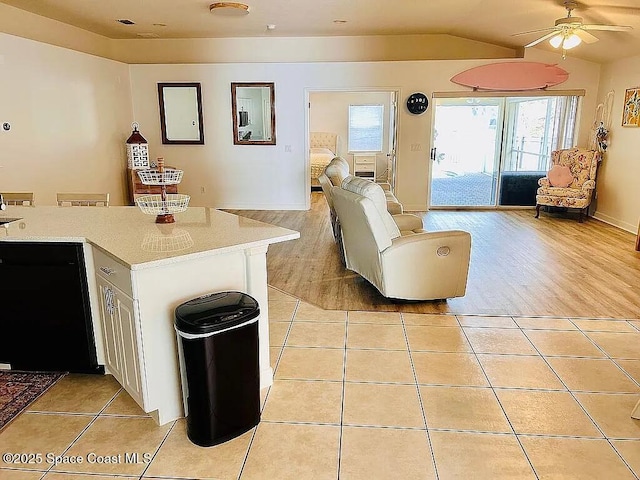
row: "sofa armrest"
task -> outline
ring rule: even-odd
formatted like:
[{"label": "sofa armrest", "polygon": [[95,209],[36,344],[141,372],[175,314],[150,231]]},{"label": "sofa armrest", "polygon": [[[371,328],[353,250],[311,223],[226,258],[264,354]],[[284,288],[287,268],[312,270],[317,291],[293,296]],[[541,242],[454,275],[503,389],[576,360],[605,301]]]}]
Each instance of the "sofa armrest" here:
[{"label": "sofa armrest", "polygon": [[420,299],[442,299],[465,295],[471,248],[471,236],[468,232],[458,231],[443,231],[441,232],[428,232],[394,238],[391,245],[380,253],[385,295],[391,298]]},{"label": "sofa armrest", "polygon": [[396,215],[403,214],[403,209],[402,204],[396,201],[387,199],[387,211],[392,215]]},{"label": "sofa armrest", "polygon": [[400,231],[417,230],[423,229],[423,223],[421,218],[415,215],[411,214],[397,214],[392,216]]},{"label": "sofa armrest", "polygon": [[551,186],[548,178],[547,177],[543,177],[538,180],[538,185],[541,187],[549,187]]},{"label": "sofa armrest", "polygon": [[582,190],[594,190],[596,185],[594,180],[587,180],[583,183],[582,188]]}]

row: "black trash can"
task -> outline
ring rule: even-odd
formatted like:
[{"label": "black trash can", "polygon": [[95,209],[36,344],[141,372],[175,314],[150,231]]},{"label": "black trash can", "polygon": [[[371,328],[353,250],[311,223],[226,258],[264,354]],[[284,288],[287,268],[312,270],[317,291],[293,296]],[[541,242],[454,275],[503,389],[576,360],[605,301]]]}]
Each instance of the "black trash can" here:
[{"label": "black trash can", "polygon": [[259,306],[255,298],[240,292],[222,292],[209,294],[189,301],[178,306],[175,311],[175,327],[182,346],[183,373],[186,377],[186,389],[187,435],[192,442],[201,446],[212,446],[229,440],[249,430],[260,422],[260,383],[258,331]]}]

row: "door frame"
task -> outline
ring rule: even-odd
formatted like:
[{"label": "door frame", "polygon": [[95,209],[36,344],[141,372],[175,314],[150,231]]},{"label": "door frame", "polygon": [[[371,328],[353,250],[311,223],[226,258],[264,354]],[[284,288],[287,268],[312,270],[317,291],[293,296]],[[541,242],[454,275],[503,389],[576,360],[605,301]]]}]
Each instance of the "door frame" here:
[{"label": "door frame", "polygon": [[498,177],[496,188],[495,206],[431,206],[431,188],[433,169],[433,162],[432,155],[429,156],[427,205],[427,210],[493,210],[534,209],[534,206],[522,206],[500,205],[498,197],[502,181],[502,173],[506,156],[507,141],[506,124],[508,118],[506,104],[507,98],[518,97],[567,97],[571,96],[578,97],[578,102],[576,108],[576,116],[573,137],[574,146],[580,134],[580,117],[586,92],[582,89],[568,90],[540,91],[542,90],[517,92],[505,91],[441,92],[432,92],[432,99],[433,108],[431,113],[430,152],[433,151],[434,144],[436,101],[441,98],[471,98],[498,97],[503,100],[503,107],[500,115],[502,119],[501,124],[499,162],[497,171]]},{"label": "door frame", "polygon": [[[305,140],[304,144],[305,148],[305,190],[307,193],[305,196],[305,206],[308,211],[311,207],[311,182],[310,147],[310,93],[387,93],[395,95],[396,105],[389,114],[395,113],[395,140],[396,154],[397,156],[398,146],[400,119],[398,103],[398,98],[401,98],[401,88],[396,86],[382,86],[380,87],[351,87],[327,88],[305,87],[304,92],[305,120]],[[397,158],[393,166],[395,170],[392,175],[395,183],[397,175]],[[389,139],[388,151],[391,147],[391,131],[389,131]],[[394,190],[396,185],[391,185]],[[391,102],[395,98],[391,96]],[[389,117],[384,117],[389,121]]]}]

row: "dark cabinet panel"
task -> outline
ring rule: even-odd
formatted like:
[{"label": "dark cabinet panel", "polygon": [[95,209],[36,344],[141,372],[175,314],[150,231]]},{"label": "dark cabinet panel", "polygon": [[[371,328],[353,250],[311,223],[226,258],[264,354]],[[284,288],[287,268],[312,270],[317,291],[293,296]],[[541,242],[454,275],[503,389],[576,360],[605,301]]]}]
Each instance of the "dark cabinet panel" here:
[{"label": "dark cabinet panel", "polygon": [[0,362],[11,364],[13,369],[25,370],[89,372],[98,371],[82,244],[49,242],[0,242]]}]

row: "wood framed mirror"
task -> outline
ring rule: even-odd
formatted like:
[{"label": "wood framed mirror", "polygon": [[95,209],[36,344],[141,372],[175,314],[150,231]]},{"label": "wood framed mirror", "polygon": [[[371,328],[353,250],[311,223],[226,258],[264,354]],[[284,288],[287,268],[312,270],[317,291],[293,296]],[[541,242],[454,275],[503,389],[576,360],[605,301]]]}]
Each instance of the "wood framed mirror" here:
[{"label": "wood framed mirror", "polygon": [[275,99],[275,90],[274,83],[263,82],[253,83],[241,83],[233,82],[231,86],[233,130],[234,145],[276,145]]},{"label": "wood framed mirror", "polygon": [[204,137],[201,88],[201,83],[158,83],[158,94],[161,126],[162,144],[188,145],[204,145]]}]

